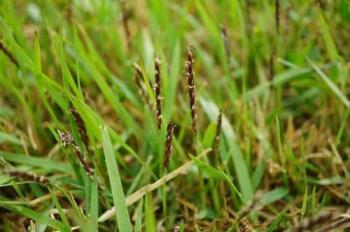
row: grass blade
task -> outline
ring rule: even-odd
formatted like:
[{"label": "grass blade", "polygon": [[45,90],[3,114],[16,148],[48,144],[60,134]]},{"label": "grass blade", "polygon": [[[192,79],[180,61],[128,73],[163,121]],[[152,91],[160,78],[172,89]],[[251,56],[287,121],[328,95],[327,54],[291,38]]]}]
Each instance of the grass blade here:
[{"label": "grass blade", "polygon": [[347,98],[335,84],[331,81],[319,67],[310,60],[308,60],[309,63],[316,72],[327,85],[336,95],[343,103],[347,108],[350,106],[350,102]]},{"label": "grass blade", "polygon": [[109,134],[106,126],[102,130],[102,137],[103,147],[108,174],[112,191],[114,205],[116,209],[116,215],[119,231],[131,232],[132,228],[128,211],[125,198],[121,181],[117,164],[114,153],[113,148]]}]

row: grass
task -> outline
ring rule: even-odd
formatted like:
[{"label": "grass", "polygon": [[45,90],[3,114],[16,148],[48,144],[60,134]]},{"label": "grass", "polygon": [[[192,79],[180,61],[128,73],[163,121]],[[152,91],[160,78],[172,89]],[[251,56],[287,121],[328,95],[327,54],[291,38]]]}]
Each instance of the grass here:
[{"label": "grass", "polygon": [[349,209],[350,126],[349,121],[350,101],[348,32],[350,28],[350,5],[347,0],[331,1],[281,0],[271,1],[155,0],[123,1],[97,0],[75,1],[1,0],[0,6],[0,231],[297,231],[341,231],[350,226]]}]

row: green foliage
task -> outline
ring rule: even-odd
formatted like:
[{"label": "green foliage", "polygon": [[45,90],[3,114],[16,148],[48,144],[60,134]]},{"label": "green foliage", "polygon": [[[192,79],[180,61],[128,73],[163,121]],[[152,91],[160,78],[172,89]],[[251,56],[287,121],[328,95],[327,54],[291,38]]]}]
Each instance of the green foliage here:
[{"label": "green foliage", "polygon": [[[283,0],[279,1],[150,0],[140,1],[83,0],[68,1],[2,0],[0,6],[0,231],[28,230],[33,231],[57,230],[68,231],[79,228],[83,231],[171,231],[178,227],[182,231],[222,231],[239,229],[243,224],[250,228],[260,224],[253,231],[282,231],[293,227],[295,222],[314,217],[329,207],[336,209],[350,202],[345,186],[349,175],[349,73],[348,59],[350,55],[347,32],[350,28],[350,5],[347,0],[330,1]],[[192,132],[186,71],[187,49],[193,47],[194,61],[193,66],[195,87],[198,134]],[[160,59],[160,82],[163,124],[159,131],[155,118],[154,63],[156,57]],[[171,120],[175,124],[169,167],[163,165],[167,123]],[[221,125],[217,126],[220,109],[222,113]],[[139,74],[134,69],[134,62],[140,67]],[[274,28],[278,17],[280,29]],[[72,113],[72,109],[79,116],[79,120]],[[279,6],[280,16],[275,15]]]}]

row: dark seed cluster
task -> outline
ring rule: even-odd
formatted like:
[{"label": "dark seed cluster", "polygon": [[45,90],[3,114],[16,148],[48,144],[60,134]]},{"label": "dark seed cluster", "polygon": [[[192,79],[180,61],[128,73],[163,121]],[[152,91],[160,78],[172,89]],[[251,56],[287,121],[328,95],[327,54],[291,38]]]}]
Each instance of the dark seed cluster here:
[{"label": "dark seed cluster", "polygon": [[80,149],[76,144],[70,132],[64,132],[58,131],[60,139],[63,145],[64,146],[71,145],[79,161],[89,176],[92,177],[93,175],[93,170],[90,166],[88,162],[83,155]]},{"label": "dark seed cluster", "polygon": [[144,78],[144,76],[141,67],[136,63],[133,64],[135,71],[134,80],[136,84],[138,89],[138,93],[142,100],[152,108],[152,105],[148,96],[145,88],[143,84]]},{"label": "dark seed cluster", "polygon": [[249,232],[252,230],[249,229],[247,224],[245,223],[241,223],[240,230],[240,232]]},{"label": "dark seed cluster", "polygon": [[218,117],[217,117],[216,132],[215,140],[214,145],[215,150],[218,151],[220,143],[221,132],[222,128],[222,110],[220,110],[219,113]]},{"label": "dark seed cluster", "polygon": [[275,0],[275,17],[276,31],[278,35],[280,31],[280,0]]},{"label": "dark seed cluster", "polygon": [[23,181],[31,181],[47,185],[49,182],[49,181],[46,177],[37,175],[32,173],[24,172],[16,170],[11,170],[7,172],[9,175],[14,177]]},{"label": "dark seed cluster", "polygon": [[197,118],[196,99],[196,95],[194,79],[194,59],[193,52],[191,47],[188,47],[187,52],[186,70],[186,74],[188,83],[188,87],[189,103],[191,111],[192,123],[192,129],[195,134],[197,133]]},{"label": "dark seed cluster", "polygon": [[155,81],[154,88],[156,100],[156,109],[157,125],[159,130],[161,128],[162,120],[162,105],[161,100],[162,102],[161,89],[161,82],[160,65],[160,61],[157,57],[155,60]]},{"label": "dark seed cluster", "polygon": [[165,143],[164,156],[164,161],[163,163],[164,167],[168,167],[169,162],[172,151],[172,139],[174,132],[175,125],[170,121],[167,126],[167,130]]},{"label": "dark seed cluster", "polygon": [[70,111],[72,114],[74,118],[78,128],[79,133],[83,142],[88,150],[89,147],[89,136],[88,138],[86,127],[84,122],[80,115],[76,110],[75,108],[71,108]]}]

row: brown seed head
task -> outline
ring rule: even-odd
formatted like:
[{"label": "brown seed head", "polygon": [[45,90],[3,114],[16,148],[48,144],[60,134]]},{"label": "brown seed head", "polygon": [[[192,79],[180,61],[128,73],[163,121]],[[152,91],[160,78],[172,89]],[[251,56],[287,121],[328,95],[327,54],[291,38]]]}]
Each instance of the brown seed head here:
[{"label": "brown seed head", "polygon": [[64,147],[68,145],[74,144],[74,140],[72,134],[69,132],[63,132],[59,130],[58,129],[58,134],[61,141]]},{"label": "brown seed head", "polygon": [[217,118],[216,133],[214,145],[215,150],[218,151],[220,143],[221,132],[222,128],[222,111],[220,108],[219,114]]},{"label": "brown seed head", "polygon": [[59,136],[63,145],[64,146],[71,145],[79,161],[91,179],[93,175],[93,169],[92,169],[87,161],[82,154],[80,149],[76,144],[72,135],[70,132],[64,132],[58,131]]},{"label": "brown seed head", "polygon": [[280,0],[275,0],[275,19],[276,31],[278,35],[280,31]]},{"label": "brown seed head", "polygon": [[11,170],[7,172],[9,175],[14,177],[23,181],[31,181],[47,185],[49,182],[49,181],[46,177],[37,175],[32,173],[25,172],[17,170]]},{"label": "brown seed head", "polygon": [[82,154],[80,148],[78,146],[74,145],[73,144],[73,148],[78,159],[82,166],[89,176],[91,179],[93,176],[93,170],[86,159],[85,158]]},{"label": "brown seed head", "polygon": [[166,140],[165,141],[164,158],[163,164],[167,169],[169,162],[172,151],[172,139],[174,131],[175,125],[170,121],[167,126]]},{"label": "brown seed head", "polygon": [[194,72],[193,68],[194,64],[194,58],[192,50],[193,50],[192,47],[188,47],[187,52],[186,71],[186,75],[188,83],[188,87],[189,103],[191,111],[192,123],[192,129],[195,134],[197,133],[197,119],[196,100],[196,95],[194,79]]},{"label": "brown seed head", "polygon": [[144,76],[141,67],[136,63],[133,64],[135,71],[134,80],[138,88],[138,93],[139,95],[146,104],[152,109],[152,105],[150,100],[147,94],[147,92],[143,84],[144,80]]},{"label": "brown seed head", "polygon": [[156,100],[156,109],[157,125],[159,130],[161,128],[162,120],[162,114],[161,107],[162,109],[161,103],[162,99],[161,92],[161,82],[160,65],[160,61],[157,57],[155,60],[155,84],[154,88]]},{"label": "brown seed head", "polygon": [[89,148],[89,136],[88,138],[86,127],[84,122],[80,115],[76,110],[75,108],[71,108],[70,111],[72,114],[74,118],[78,128],[79,133],[83,142],[85,145],[88,150]]}]

